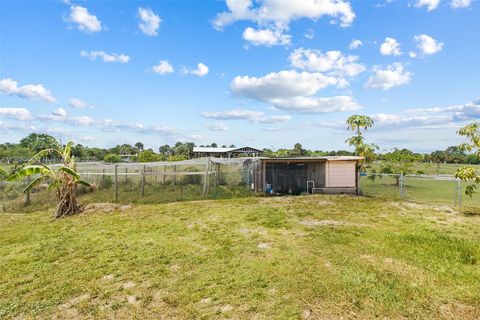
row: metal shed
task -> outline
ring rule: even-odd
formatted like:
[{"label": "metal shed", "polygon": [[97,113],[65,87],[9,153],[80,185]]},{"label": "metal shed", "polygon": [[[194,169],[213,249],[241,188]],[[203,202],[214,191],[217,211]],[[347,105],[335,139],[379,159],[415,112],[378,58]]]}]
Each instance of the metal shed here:
[{"label": "metal shed", "polygon": [[358,194],[358,181],[357,162],[363,158],[355,156],[333,156],[331,157],[309,157],[287,158],[261,158],[251,163],[249,167],[249,176],[252,190],[259,193],[289,194],[312,193],[339,193]]}]

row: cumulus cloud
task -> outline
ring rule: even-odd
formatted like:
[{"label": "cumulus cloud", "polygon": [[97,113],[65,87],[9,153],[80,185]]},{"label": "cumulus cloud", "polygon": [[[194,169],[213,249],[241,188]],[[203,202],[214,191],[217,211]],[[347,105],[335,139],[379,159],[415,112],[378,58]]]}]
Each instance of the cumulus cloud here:
[{"label": "cumulus cloud", "polygon": [[94,106],[89,104],[82,100],[77,98],[70,98],[68,104],[69,106],[76,109],[90,109],[94,108]]},{"label": "cumulus cloud", "polygon": [[228,126],[227,126],[223,123],[222,122],[218,122],[218,123],[207,124],[206,127],[211,131],[226,131],[228,130]]},{"label": "cumulus cloud", "polygon": [[145,34],[151,36],[156,36],[158,33],[158,29],[160,25],[161,21],[161,18],[157,15],[150,9],[139,7],[138,10],[138,16],[140,20],[139,25],[138,25],[141,31]]},{"label": "cumulus cloud", "polygon": [[287,98],[299,96],[309,96],[314,94],[328,86],[337,84],[337,79],[333,77],[327,76],[321,73],[299,72],[292,70],[284,71],[270,73],[262,77],[236,76],[231,83],[231,89],[234,93],[254,99],[267,102],[276,98]]},{"label": "cumulus cloud", "polygon": [[191,70],[185,69],[185,73],[194,75],[200,77],[202,77],[208,74],[209,72],[209,67],[202,63],[198,63],[196,69]]},{"label": "cumulus cloud", "polygon": [[111,53],[113,54],[108,54],[104,51],[90,51],[88,52],[84,50],[83,49],[80,53],[81,56],[87,58],[91,60],[95,60],[98,58],[102,59],[103,61],[108,63],[111,62],[127,63],[130,59],[131,58],[127,55],[123,54],[119,54]]},{"label": "cumulus cloud", "polygon": [[52,103],[56,101],[56,98],[52,95],[50,91],[45,88],[41,83],[36,85],[30,84],[19,86],[17,82],[9,78],[5,78],[0,80],[0,92],[10,95],[15,95],[19,97],[24,98],[31,100],[41,100]]},{"label": "cumulus cloud", "polygon": [[396,63],[389,65],[383,69],[377,66],[373,68],[374,74],[370,76],[365,86],[367,88],[378,88],[383,90],[387,90],[393,87],[402,85],[410,83],[412,73],[405,70],[401,63]]},{"label": "cumulus cloud", "polygon": [[151,68],[152,72],[159,74],[164,74],[173,73],[174,71],[174,69],[172,65],[166,60],[160,60],[159,63]]},{"label": "cumulus cloud", "polygon": [[352,51],[353,50],[357,49],[363,45],[363,42],[362,41],[357,39],[353,39],[350,44],[349,47]]},{"label": "cumulus cloud", "polygon": [[100,32],[102,29],[101,23],[96,16],[92,14],[86,8],[76,5],[70,6],[70,13],[68,17],[67,16],[67,21],[73,23],[77,24],[77,28],[82,31],[89,33]]},{"label": "cumulus cloud", "polygon": [[270,29],[264,29],[256,30],[248,26],[243,33],[243,39],[251,43],[256,46],[263,45],[268,47],[278,45],[289,45],[291,42],[291,36],[283,33],[283,30],[279,29],[272,30]]},{"label": "cumulus cloud", "polygon": [[450,2],[450,6],[455,9],[460,8],[466,8],[470,6],[471,4],[471,0],[453,0]]},{"label": "cumulus cloud", "polygon": [[67,112],[63,108],[60,108],[56,109],[53,113],[53,115],[55,115],[59,117],[63,117],[62,118],[67,116]]},{"label": "cumulus cloud", "polygon": [[23,108],[0,108],[0,115],[20,121],[27,121],[32,119],[32,115],[31,114],[27,109]]},{"label": "cumulus cloud", "polygon": [[244,39],[246,35],[245,32],[250,39],[255,40],[256,45],[267,45],[282,44],[286,45],[290,44],[290,36],[283,34],[283,31],[288,30],[290,21],[305,18],[316,20],[324,16],[329,16],[339,20],[342,27],[350,26],[355,18],[355,14],[349,2],[342,0],[324,0],[320,1],[316,0],[290,1],[264,0],[254,2],[251,0],[226,0],[227,9],[229,10],[219,13],[213,21],[213,25],[217,30],[221,30],[226,26],[240,20],[247,20],[256,23],[259,28],[257,31],[251,28],[246,29],[244,33]]},{"label": "cumulus cloud", "polygon": [[384,41],[381,45],[380,47],[380,51],[382,55],[389,55],[398,56],[402,54],[401,50],[400,49],[400,45],[395,38],[386,37]]},{"label": "cumulus cloud", "polygon": [[436,40],[430,36],[425,34],[420,34],[422,35],[416,35],[414,36],[414,40],[417,44],[417,48],[419,49],[421,54],[426,55],[431,55],[436,53],[442,50],[444,43],[441,43]]},{"label": "cumulus cloud", "polygon": [[329,51],[324,54],[320,51],[301,48],[293,51],[289,57],[291,65],[296,68],[314,72],[321,72],[327,75],[337,77],[340,85],[349,83],[343,78],[348,77],[354,77],[366,70],[365,66],[357,62],[358,60],[358,56],[349,55],[347,56],[343,55],[340,51]]},{"label": "cumulus cloud", "polygon": [[304,37],[308,39],[313,39],[315,37],[315,33],[313,29],[307,29],[305,33],[304,32]]},{"label": "cumulus cloud", "polygon": [[429,12],[434,10],[438,7],[440,0],[417,0],[415,4],[415,6],[419,8],[424,7],[426,7]]},{"label": "cumulus cloud", "polygon": [[317,72],[313,73],[309,72],[299,72],[292,70],[288,71],[283,71],[268,74],[262,77],[236,76],[231,84],[231,89],[233,93],[259,101],[271,104],[278,109],[292,112],[309,113],[324,113],[357,110],[362,107],[351,98],[347,96],[327,97],[319,97],[313,96],[321,90],[331,85],[339,84],[337,78]]}]

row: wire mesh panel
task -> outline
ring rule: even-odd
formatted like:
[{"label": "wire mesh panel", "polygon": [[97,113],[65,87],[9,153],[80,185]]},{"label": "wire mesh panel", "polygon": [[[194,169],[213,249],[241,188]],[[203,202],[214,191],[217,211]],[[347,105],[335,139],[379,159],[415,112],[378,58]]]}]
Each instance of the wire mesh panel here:
[{"label": "wire mesh panel", "polygon": [[401,199],[401,176],[392,174],[368,174],[360,177],[359,181],[359,185],[361,194],[369,196],[376,196],[383,197],[391,199]]}]

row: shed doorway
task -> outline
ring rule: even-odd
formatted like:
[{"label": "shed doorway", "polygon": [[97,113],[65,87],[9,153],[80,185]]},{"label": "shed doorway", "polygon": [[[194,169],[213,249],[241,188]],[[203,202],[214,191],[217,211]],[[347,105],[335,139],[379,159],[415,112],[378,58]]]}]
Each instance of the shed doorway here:
[{"label": "shed doorway", "polygon": [[308,164],[304,163],[268,163],[266,166],[266,184],[271,185],[273,193],[298,195],[306,191],[306,183],[308,174]]}]

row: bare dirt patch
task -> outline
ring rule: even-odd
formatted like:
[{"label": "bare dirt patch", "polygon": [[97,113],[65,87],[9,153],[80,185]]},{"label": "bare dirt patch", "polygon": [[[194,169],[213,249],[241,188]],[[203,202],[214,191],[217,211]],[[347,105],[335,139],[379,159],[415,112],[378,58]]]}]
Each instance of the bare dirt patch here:
[{"label": "bare dirt patch", "polygon": [[93,203],[85,206],[83,212],[87,214],[92,213],[106,213],[116,211],[116,210],[123,211],[127,210],[131,208],[131,205],[124,205],[112,203]]}]

